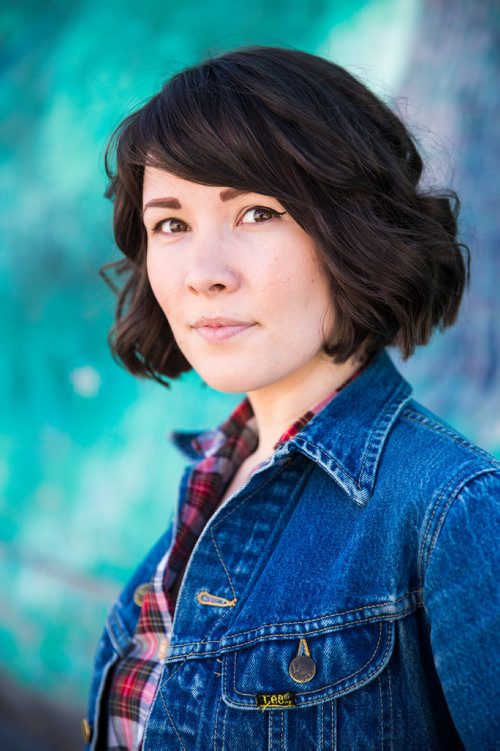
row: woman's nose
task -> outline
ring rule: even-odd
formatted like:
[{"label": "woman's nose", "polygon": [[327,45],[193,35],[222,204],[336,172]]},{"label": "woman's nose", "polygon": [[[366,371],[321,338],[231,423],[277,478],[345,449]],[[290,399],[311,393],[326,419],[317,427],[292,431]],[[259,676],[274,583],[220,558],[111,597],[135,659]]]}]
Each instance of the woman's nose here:
[{"label": "woman's nose", "polygon": [[228,292],[235,291],[240,285],[240,273],[230,264],[226,253],[221,249],[209,248],[205,242],[203,247],[192,253],[185,279],[185,286],[192,293],[212,296],[224,290]]}]

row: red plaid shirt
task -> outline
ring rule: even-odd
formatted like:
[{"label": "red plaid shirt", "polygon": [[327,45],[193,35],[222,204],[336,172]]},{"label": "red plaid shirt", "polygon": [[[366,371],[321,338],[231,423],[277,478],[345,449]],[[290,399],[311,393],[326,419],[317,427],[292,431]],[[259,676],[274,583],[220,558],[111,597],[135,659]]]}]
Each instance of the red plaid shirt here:
[{"label": "red plaid shirt", "polygon": [[[247,396],[218,429],[201,434],[193,440],[193,446],[204,454],[204,458],[194,466],[188,481],[187,492],[174,544],[161,560],[145,595],[135,633],[132,650],[116,666],[112,678],[108,702],[108,739],[107,748],[111,751],[136,751],[141,748],[144,729],[157,689],[171,633],[176,595],[184,569],[197,540],[207,522],[216,509],[225,490],[241,463],[256,449],[258,442],[255,417]],[[330,401],[366,367],[366,363],[340,387],[332,392],[291,425],[275,444],[274,449],[296,434]]]}]

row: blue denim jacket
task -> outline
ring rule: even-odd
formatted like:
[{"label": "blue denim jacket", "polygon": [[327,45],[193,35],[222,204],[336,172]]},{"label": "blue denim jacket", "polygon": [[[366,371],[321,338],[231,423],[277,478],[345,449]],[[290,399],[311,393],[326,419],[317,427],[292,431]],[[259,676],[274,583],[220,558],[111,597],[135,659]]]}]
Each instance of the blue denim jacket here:
[{"label": "blue denim jacket", "polygon": [[[318,751],[329,749],[500,749],[498,630],[498,503],[500,496],[500,463],[411,398],[412,389],[383,350],[368,367],[297,434],[278,449],[212,517],[197,542],[185,572],[177,602],[172,636],[159,687],[145,730],[143,750]],[[88,749],[105,749],[106,678],[115,661],[128,651],[140,610],[132,597],[137,586],[148,581],[174,537],[190,471],[200,457],[190,445],[194,432],[174,436],[191,460],[181,480],[179,504],[173,524],[143,562],[111,610],[97,653],[88,714],[94,735]],[[203,590],[231,602],[230,606],[200,604],[196,596]]]}]

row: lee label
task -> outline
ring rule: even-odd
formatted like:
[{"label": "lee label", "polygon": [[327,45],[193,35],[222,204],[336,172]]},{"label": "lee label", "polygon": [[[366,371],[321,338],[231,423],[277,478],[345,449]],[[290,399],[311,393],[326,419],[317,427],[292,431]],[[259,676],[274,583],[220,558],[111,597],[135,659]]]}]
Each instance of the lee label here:
[{"label": "lee label", "polygon": [[282,708],[296,706],[295,695],[293,692],[286,692],[284,693],[260,694],[256,694],[256,702],[258,707],[263,710],[271,708]]}]

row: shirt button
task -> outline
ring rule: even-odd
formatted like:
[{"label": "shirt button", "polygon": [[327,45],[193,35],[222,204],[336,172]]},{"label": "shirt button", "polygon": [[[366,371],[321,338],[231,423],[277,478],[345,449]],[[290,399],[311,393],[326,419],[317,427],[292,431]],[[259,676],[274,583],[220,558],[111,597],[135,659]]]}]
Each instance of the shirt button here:
[{"label": "shirt button", "polygon": [[158,654],[158,659],[160,662],[163,661],[167,651],[169,642],[168,643],[168,639],[162,639],[159,645]]},{"label": "shirt button", "polygon": [[304,654],[298,655],[293,658],[289,665],[289,673],[293,680],[298,683],[305,683],[310,681],[316,673],[316,665],[312,658]]},{"label": "shirt button", "polygon": [[150,583],[141,583],[135,590],[133,596],[134,603],[139,607],[142,607],[145,597],[146,593],[150,590]]},{"label": "shirt button", "polygon": [[84,741],[87,744],[91,742],[92,736],[92,727],[89,723],[85,717],[83,720],[82,718],[82,733]]}]

